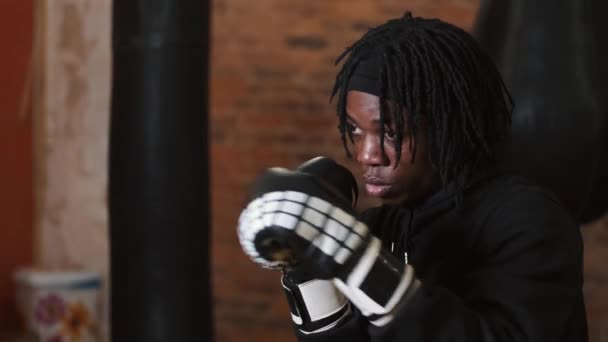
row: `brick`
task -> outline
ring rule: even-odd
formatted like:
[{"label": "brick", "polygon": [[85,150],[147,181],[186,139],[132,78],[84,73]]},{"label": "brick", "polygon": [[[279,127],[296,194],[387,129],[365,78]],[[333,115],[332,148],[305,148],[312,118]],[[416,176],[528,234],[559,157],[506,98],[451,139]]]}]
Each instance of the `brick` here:
[{"label": "brick", "polygon": [[306,49],[317,50],[324,49],[327,45],[327,41],[324,37],[317,35],[302,35],[300,36],[290,36],[286,37],[286,43],[288,48],[301,48]]}]

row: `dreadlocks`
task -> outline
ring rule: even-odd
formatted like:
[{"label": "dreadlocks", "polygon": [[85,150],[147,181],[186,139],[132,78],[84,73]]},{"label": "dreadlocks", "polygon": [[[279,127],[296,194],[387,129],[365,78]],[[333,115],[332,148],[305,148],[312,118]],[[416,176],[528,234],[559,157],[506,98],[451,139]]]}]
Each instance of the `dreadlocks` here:
[{"label": "dreadlocks", "polygon": [[340,133],[347,155],[351,156],[347,142],[354,142],[347,125],[346,100],[352,76],[359,66],[371,59],[376,59],[375,72],[379,80],[381,147],[384,154],[384,131],[389,113],[395,125],[395,146],[398,164],[404,137],[411,136],[412,163],[416,156],[416,131],[423,127],[428,136],[431,163],[445,186],[451,180],[467,181],[479,168],[494,160],[496,145],[507,129],[511,121],[512,101],[499,73],[490,58],[482,52],[475,39],[463,30],[439,20],[414,17],[408,12],[401,18],[391,20],[382,25],[370,30],[338,57],[336,65],[345,60],[337,77],[332,93],[332,99],[337,95],[337,109]]}]

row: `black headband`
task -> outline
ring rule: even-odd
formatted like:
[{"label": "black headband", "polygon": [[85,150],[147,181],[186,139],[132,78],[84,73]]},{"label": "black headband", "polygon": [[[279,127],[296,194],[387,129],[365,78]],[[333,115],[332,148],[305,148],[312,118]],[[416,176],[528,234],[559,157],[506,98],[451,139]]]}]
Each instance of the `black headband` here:
[{"label": "black headband", "polygon": [[376,55],[373,55],[360,61],[356,67],[348,83],[347,91],[355,90],[371,94],[377,96],[381,96],[381,84],[379,74],[380,76],[381,64],[380,57]]}]

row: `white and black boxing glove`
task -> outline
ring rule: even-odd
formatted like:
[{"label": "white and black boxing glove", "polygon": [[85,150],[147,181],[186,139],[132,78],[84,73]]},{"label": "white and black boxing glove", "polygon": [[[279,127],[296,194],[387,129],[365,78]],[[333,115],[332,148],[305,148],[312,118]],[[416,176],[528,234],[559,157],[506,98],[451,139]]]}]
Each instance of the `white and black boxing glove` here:
[{"label": "white and black boxing glove", "polygon": [[[350,304],[342,292],[337,289],[332,280],[324,279],[318,279],[307,271],[305,266],[296,262],[284,269],[281,280],[291,312],[292,319],[301,333],[306,334],[318,333],[331,329],[347,319],[352,313]],[[306,162],[297,167],[296,171],[313,175],[329,186],[333,187],[338,193],[343,194],[354,208],[358,198],[358,191],[356,182],[348,170],[330,159],[322,157],[317,157]]]},{"label": "white and black boxing glove", "polygon": [[335,286],[375,325],[384,325],[392,320],[395,308],[405,302],[418,286],[412,267],[404,264],[382,249],[381,241],[372,235],[365,223],[360,221],[347,195],[343,194],[334,186],[309,173],[272,167],[262,174],[254,183],[252,199],[240,216],[238,231],[241,244],[245,252],[256,262],[264,267],[285,269],[295,265],[318,279],[332,280]]}]

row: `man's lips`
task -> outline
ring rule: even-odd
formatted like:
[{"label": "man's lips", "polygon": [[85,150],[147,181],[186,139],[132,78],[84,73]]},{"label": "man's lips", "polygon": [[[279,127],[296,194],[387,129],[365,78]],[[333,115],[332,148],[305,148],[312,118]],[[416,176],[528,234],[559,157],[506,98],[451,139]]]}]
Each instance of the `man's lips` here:
[{"label": "man's lips", "polygon": [[368,177],[364,177],[365,190],[370,196],[375,197],[382,197],[385,193],[389,191],[390,187],[390,184],[388,184],[379,179],[375,178]]}]

